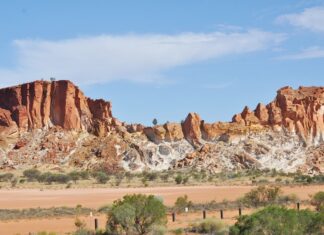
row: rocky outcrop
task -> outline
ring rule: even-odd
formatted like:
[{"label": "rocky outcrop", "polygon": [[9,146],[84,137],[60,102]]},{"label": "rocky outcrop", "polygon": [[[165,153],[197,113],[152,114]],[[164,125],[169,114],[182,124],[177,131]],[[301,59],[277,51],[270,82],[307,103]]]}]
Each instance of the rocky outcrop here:
[{"label": "rocky outcrop", "polygon": [[143,128],[143,131],[149,140],[158,144],[162,142],[163,141],[173,142],[174,141],[179,141],[183,139],[184,135],[182,129],[181,124],[175,123],[167,123],[163,125],[158,125],[151,127],[147,127]]},{"label": "rocky outcrop", "polygon": [[201,132],[201,120],[200,116],[196,113],[189,113],[187,117],[183,123],[182,124],[183,134],[187,141],[194,145],[196,145],[200,144],[200,140],[202,135]]},{"label": "rocky outcrop", "polygon": [[93,100],[84,96],[84,94],[74,84],[69,81],[55,81],[51,82],[45,81],[37,81],[25,84],[0,90],[0,127],[7,127],[13,125],[12,120],[17,126],[21,132],[34,129],[47,128],[53,126],[59,126],[66,130],[85,130],[100,135],[102,135],[107,132],[108,128],[112,123],[111,103],[103,100]]},{"label": "rocky outcrop", "polygon": [[0,89],[0,168],[14,168],[20,165],[50,164],[81,167],[95,169],[103,168],[113,172],[123,169],[132,171],[137,170],[166,170],[172,168],[192,167],[217,172],[224,170],[239,170],[253,168],[271,168],[292,172],[299,169],[310,174],[322,173],[324,168],[323,150],[324,142],[324,87],[300,87],[297,91],[287,86],[279,90],[275,99],[267,105],[258,104],[254,111],[246,106],[242,112],[233,116],[232,122],[223,122],[207,123],[196,113],[190,113],[182,123],[168,123],[147,127],[140,124],[126,124],[113,117],[111,103],[101,99],[95,100],[88,98],[70,81],[36,81],[18,86]]},{"label": "rocky outcrop", "polygon": [[269,126],[276,130],[280,130],[284,128],[290,132],[298,134],[306,144],[324,142],[324,124],[323,120],[324,114],[324,87],[299,87],[299,89],[295,90],[290,87],[285,87],[277,91],[276,99],[266,106],[259,103],[254,112],[245,107],[242,113],[238,114],[233,117],[233,122],[248,126],[258,124],[265,126]]}]

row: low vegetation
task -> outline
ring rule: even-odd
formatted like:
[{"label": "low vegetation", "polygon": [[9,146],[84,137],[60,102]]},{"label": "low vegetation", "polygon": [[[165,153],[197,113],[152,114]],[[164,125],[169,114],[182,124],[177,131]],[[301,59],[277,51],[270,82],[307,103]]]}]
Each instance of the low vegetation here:
[{"label": "low vegetation", "polygon": [[115,201],[112,207],[108,213],[107,228],[109,234],[147,234],[153,230],[157,226],[165,226],[167,221],[166,216],[166,209],[161,200],[152,195],[148,196],[139,194],[135,195],[130,195],[124,196],[122,200]]},{"label": "low vegetation", "polygon": [[187,229],[189,232],[201,234],[211,234],[224,235],[228,234],[229,228],[222,222],[218,219],[214,218],[208,218],[206,219],[197,221],[197,222],[190,224],[188,229]]},{"label": "low vegetation", "polygon": [[321,211],[324,212],[324,191],[322,191],[317,193],[312,197],[311,202],[311,204],[315,207],[317,211]]},{"label": "low vegetation", "polygon": [[279,198],[281,194],[281,189],[277,186],[260,186],[256,188],[245,194],[245,195],[241,200],[241,201],[244,205],[249,206],[256,207],[265,206],[269,204],[272,204],[279,201]]},{"label": "low vegetation", "polygon": [[236,185],[247,184],[260,186],[264,185],[273,184],[278,186],[287,185],[324,184],[324,175],[319,175],[313,176],[303,175],[299,172],[295,173],[285,173],[274,170],[260,170],[254,169],[236,172],[224,172],[212,174],[204,170],[187,169],[177,170],[172,170],[157,172],[144,171],[139,173],[125,172],[108,172],[104,169],[97,169],[93,171],[82,170],[80,171],[74,170],[69,172],[65,172],[61,169],[50,171],[42,171],[36,168],[32,168],[24,171],[19,175],[15,175],[9,172],[0,175],[0,187],[6,186],[15,187],[37,187],[37,185],[53,185],[66,184],[66,188],[77,187],[82,184],[84,186],[96,184],[101,187],[112,187],[116,186],[125,187],[142,187],[172,185],[225,185]]},{"label": "low vegetation", "polygon": [[292,209],[288,209],[284,207],[273,206],[269,206],[257,212],[252,214],[239,217],[237,222],[230,229],[230,235],[234,235],[257,234],[263,235],[269,234],[284,235],[289,234],[293,235],[316,234],[324,234],[324,213],[315,212],[308,210],[303,210],[299,211]]},{"label": "low vegetation", "polygon": [[0,209],[0,220],[7,220],[22,219],[43,218],[65,216],[87,215],[92,211],[95,211],[92,209],[88,208],[84,208],[79,206],[74,208],[68,207],[62,207],[42,208],[38,208],[20,209],[22,210],[14,209]]}]

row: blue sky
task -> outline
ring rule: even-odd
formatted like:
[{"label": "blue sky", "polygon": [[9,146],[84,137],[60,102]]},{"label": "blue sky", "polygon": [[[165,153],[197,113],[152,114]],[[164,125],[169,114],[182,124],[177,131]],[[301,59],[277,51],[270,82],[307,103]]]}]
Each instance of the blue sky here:
[{"label": "blue sky", "polygon": [[309,0],[299,1],[278,0],[268,1],[214,1],[202,0],[126,1],[72,0],[66,1],[8,0],[0,2],[0,87],[7,86],[43,78],[69,79],[79,85],[86,95],[95,98],[102,98],[112,101],[114,115],[122,121],[150,124],[155,116],[161,124],[166,121],[179,121],[185,118],[188,112],[198,112],[207,122],[222,121],[229,121],[234,114],[239,112],[247,105],[254,109],[258,102],[269,103],[275,96],[278,88],[288,85],[293,87],[315,85],[324,86],[324,1]]}]

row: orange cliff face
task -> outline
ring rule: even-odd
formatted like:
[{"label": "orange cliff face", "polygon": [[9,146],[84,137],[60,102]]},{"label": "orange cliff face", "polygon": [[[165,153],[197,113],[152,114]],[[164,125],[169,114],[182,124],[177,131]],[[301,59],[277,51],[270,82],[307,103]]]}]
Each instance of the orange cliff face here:
[{"label": "orange cliff face", "polygon": [[233,122],[242,124],[247,126],[255,124],[259,124],[265,126],[269,126],[277,130],[284,128],[289,132],[298,134],[306,144],[313,143],[324,142],[324,87],[301,87],[297,90],[295,90],[290,87],[285,87],[277,91],[276,99],[266,106],[259,104],[255,110],[251,112],[246,106],[242,113],[234,115]]},{"label": "orange cliff face", "polygon": [[258,104],[254,112],[247,107],[245,107],[242,112],[233,116],[232,122],[223,122],[207,123],[196,113],[189,113],[184,122],[180,124],[173,123],[144,128],[144,132],[151,141],[158,143],[162,141],[171,141],[167,137],[169,133],[170,125],[177,129],[176,135],[181,139],[185,139],[194,146],[201,146],[201,140],[210,141],[218,139],[231,139],[236,137],[243,136],[250,132],[258,132],[271,129],[277,131],[283,130],[293,134],[298,134],[305,144],[319,143],[324,141],[324,87],[301,87],[297,90],[287,87],[278,90],[276,99],[267,105]]},{"label": "orange cliff face", "polygon": [[51,164],[62,166],[68,165],[92,169],[103,168],[113,170],[119,169],[132,170],[164,170],[176,168],[191,167],[217,172],[224,170],[236,170],[254,168],[283,170],[288,172],[300,169],[310,174],[324,172],[324,122],[324,87],[300,87],[297,91],[287,86],[279,90],[275,99],[267,105],[259,104],[254,111],[246,107],[241,113],[234,115],[232,122],[223,122],[207,123],[196,113],[190,113],[182,123],[167,123],[150,127],[146,127],[140,124],[127,124],[120,122],[112,116],[111,103],[101,99],[95,100],[85,97],[78,87],[68,81],[36,81],[31,83],[0,89],[0,169],[13,169],[20,166]]},{"label": "orange cliff face", "polygon": [[59,126],[66,130],[85,130],[95,132],[95,127],[100,121],[109,124],[112,122],[111,103],[101,100],[94,100],[87,98],[71,81],[60,81],[49,82],[45,81],[38,81],[8,88],[0,89],[0,126],[5,127],[11,127],[16,125],[20,131],[26,131],[28,130],[54,126]]}]

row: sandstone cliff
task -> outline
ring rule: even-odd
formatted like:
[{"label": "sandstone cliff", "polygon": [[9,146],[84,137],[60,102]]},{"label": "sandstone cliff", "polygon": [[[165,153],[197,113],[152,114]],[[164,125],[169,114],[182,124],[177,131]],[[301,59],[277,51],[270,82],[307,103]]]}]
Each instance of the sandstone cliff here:
[{"label": "sandstone cliff", "polygon": [[22,132],[35,129],[46,128],[53,126],[59,126],[66,130],[85,130],[98,135],[102,135],[106,134],[112,124],[114,119],[111,112],[111,103],[103,100],[93,100],[84,96],[84,94],[73,84],[69,81],[56,81],[52,82],[42,81],[37,81],[25,84],[0,90],[0,125],[2,128],[7,127],[17,127]]},{"label": "sandstone cliff", "polygon": [[170,123],[148,127],[138,124],[124,124],[113,117],[110,102],[88,99],[75,85],[68,81],[36,81],[18,86],[0,89],[0,168],[14,168],[40,164],[47,165],[71,166],[89,168],[104,167],[108,170],[163,170],[173,168],[193,167],[216,172],[224,170],[237,170],[251,168],[273,168],[286,171],[301,170],[311,174],[324,172],[324,158],[323,153],[324,143],[324,87],[300,87],[297,91],[287,86],[279,90],[275,99],[267,105],[258,104],[254,111],[245,106],[241,113],[234,115],[231,122],[206,123],[197,113],[190,113],[182,123]]}]

